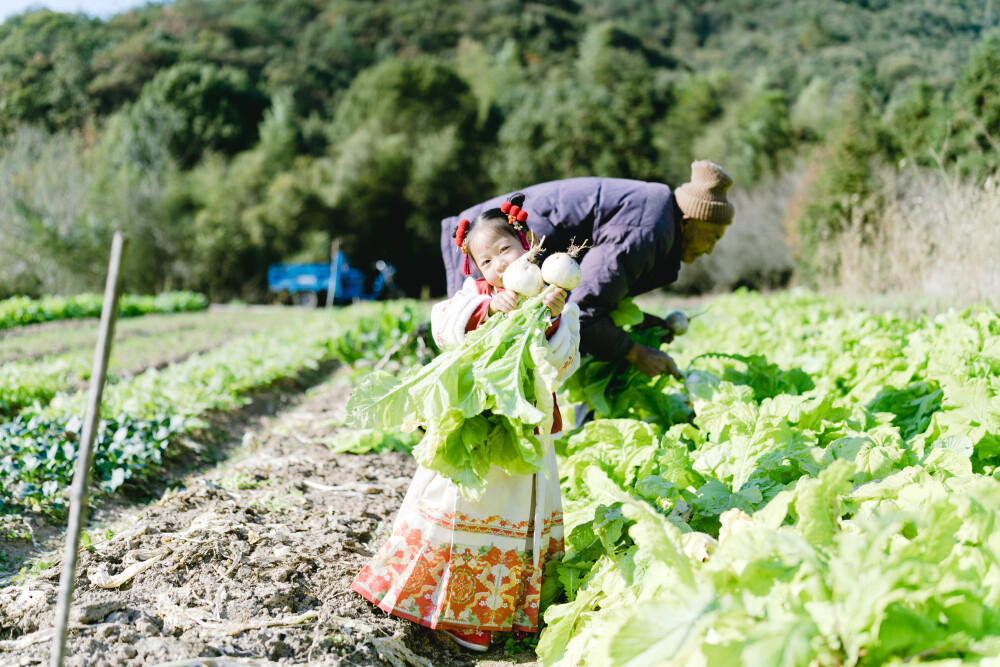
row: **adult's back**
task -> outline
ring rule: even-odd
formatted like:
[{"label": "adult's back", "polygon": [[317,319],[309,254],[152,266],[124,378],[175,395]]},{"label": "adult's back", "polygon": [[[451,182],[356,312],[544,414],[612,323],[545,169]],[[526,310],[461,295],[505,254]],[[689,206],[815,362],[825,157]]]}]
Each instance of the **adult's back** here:
[{"label": "adult's back", "polygon": [[[537,184],[521,190],[526,195],[523,209],[528,212],[527,225],[538,238],[545,237],[544,247],[547,253],[565,251],[574,240],[579,244],[585,240],[594,246],[581,255],[582,281],[569,298],[581,307],[581,350],[602,358],[621,358],[632,344],[622,330],[615,326],[608,315],[621,299],[669,284],[676,279],[680,264],[679,255],[673,252],[676,224],[680,214],[670,188],[664,184],[617,178],[580,177]],[[473,219],[484,210],[499,207],[510,195],[506,194],[486,201],[442,221],[442,251],[446,269],[449,295],[459,291],[464,280],[461,251],[455,246],[452,235],[460,219]]]},{"label": "adult's back", "polygon": [[[615,178],[581,177],[536,184],[522,190],[528,226],[537,237],[545,237],[544,247],[548,253],[566,250],[574,239],[577,244],[587,241],[592,247],[581,256],[582,281],[569,297],[580,307],[581,351],[606,360],[625,358],[650,375],[677,370],[662,351],[635,344],[621,328],[614,325],[610,315],[622,299],[674,283],[682,262],[688,263],[711,250],[733,220],[734,208],[725,195],[733,180],[720,166],[705,160],[692,163],[692,179],[673,192],[666,184]],[[505,194],[481,203],[442,221],[441,247],[446,270],[449,295],[458,292],[466,276],[462,274],[463,257],[452,236],[461,218],[472,220],[485,210],[496,208],[510,196]]]}]

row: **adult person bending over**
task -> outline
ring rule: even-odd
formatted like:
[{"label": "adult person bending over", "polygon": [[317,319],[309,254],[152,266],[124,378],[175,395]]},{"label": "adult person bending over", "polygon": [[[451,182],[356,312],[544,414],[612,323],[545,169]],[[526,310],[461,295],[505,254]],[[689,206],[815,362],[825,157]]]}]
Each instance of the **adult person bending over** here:
[{"label": "adult person bending over", "polygon": [[[534,234],[545,237],[545,253],[565,251],[574,239],[578,243],[586,240],[593,246],[581,257],[582,282],[571,294],[569,299],[580,307],[581,351],[602,360],[626,359],[646,375],[655,376],[665,372],[681,377],[672,359],[662,351],[636,343],[609,317],[620,301],[670,284],[676,280],[681,263],[690,263],[703,254],[710,253],[733,219],[734,207],[725,196],[734,181],[721,167],[707,160],[693,162],[691,181],[672,191],[666,184],[614,178],[581,177],[536,184],[522,190]],[[441,246],[446,269],[449,297],[458,291],[466,277],[462,273],[462,255],[451,236],[460,219],[473,219],[486,209],[497,208],[510,195],[504,194],[472,207],[457,216],[442,220]]]}]

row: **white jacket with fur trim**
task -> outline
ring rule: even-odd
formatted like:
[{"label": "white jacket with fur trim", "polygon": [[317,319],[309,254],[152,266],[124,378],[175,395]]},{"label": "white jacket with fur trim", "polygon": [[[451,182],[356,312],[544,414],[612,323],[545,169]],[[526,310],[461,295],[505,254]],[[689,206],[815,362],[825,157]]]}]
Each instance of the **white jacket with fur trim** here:
[{"label": "white jacket with fur trim", "polygon": [[[466,279],[461,289],[450,299],[433,305],[431,317],[432,336],[440,348],[461,344],[470,325],[470,320],[476,319],[471,328],[476,328],[485,318],[492,296],[491,288],[485,280],[475,280],[471,277]],[[570,376],[580,365],[579,354],[580,328],[578,306],[574,303],[567,303],[559,318],[558,327],[548,337],[550,351],[549,360],[558,371],[558,379],[561,381]]]}]

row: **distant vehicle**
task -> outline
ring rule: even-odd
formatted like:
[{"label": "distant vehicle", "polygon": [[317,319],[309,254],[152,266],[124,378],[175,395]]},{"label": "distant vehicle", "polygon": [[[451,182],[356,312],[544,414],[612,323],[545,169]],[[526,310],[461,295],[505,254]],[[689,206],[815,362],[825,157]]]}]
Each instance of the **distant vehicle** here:
[{"label": "distant vehicle", "polygon": [[[330,286],[331,262],[313,263],[275,263],[268,267],[268,287],[275,302],[290,303],[310,308],[325,304]],[[365,292],[366,276],[364,272],[351,266],[343,253],[338,253],[335,264],[339,278],[336,282],[333,300],[334,304],[344,304],[359,300],[397,298],[402,295],[394,283],[395,267],[381,260],[375,263],[376,274],[372,282],[371,291]]]}]

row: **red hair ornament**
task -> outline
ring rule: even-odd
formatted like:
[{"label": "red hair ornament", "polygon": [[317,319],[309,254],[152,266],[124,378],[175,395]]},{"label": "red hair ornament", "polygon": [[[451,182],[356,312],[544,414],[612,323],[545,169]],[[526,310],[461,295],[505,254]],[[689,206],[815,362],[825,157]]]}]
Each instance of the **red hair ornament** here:
[{"label": "red hair ornament", "polygon": [[500,206],[500,211],[508,216],[508,224],[512,226],[517,232],[522,244],[523,249],[528,250],[530,246],[524,233],[522,223],[526,222],[528,215],[526,211],[508,201],[504,201]]},{"label": "red hair ornament", "polygon": [[455,236],[455,243],[462,251],[464,255],[463,268],[463,275],[471,275],[471,269],[469,261],[466,239],[467,232],[470,222],[466,219],[462,219],[459,223]]}]

